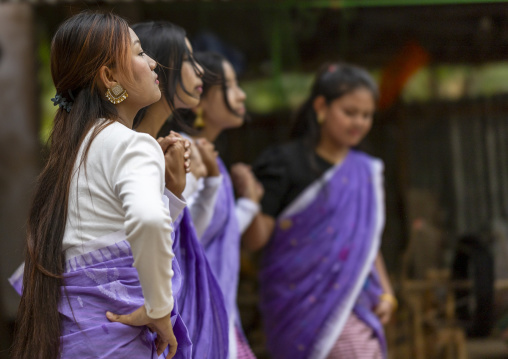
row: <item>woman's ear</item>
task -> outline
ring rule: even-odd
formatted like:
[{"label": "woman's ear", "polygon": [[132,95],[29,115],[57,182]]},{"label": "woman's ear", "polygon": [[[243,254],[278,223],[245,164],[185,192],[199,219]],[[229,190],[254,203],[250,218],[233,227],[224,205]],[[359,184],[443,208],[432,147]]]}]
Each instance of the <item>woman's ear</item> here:
[{"label": "woman's ear", "polygon": [[324,96],[320,95],[315,98],[312,105],[315,112],[317,116],[317,118],[324,118],[326,113],[327,108],[328,108],[326,100]]},{"label": "woman's ear", "polygon": [[118,84],[118,81],[116,81],[114,72],[109,68],[106,66],[102,66],[99,71],[99,86],[103,87],[103,91],[111,88]]}]

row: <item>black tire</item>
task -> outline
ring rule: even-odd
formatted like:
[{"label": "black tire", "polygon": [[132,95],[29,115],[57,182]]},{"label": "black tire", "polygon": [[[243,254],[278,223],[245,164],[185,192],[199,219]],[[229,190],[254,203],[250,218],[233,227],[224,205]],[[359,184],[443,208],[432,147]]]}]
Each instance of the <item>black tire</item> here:
[{"label": "black tire", "polygon": [[474,286],[470,289],[459,289],[455,291],[456,301],[457,304],[456,311],[457,318],[463,323],[469,336],[480,337],[489,336],[493,323],[494,285],[494,264],[492,252],[490,246],[478,236],[470,235],[461,237],[458,244],[453,264],[452,278],[456,280],[472,280]]}]

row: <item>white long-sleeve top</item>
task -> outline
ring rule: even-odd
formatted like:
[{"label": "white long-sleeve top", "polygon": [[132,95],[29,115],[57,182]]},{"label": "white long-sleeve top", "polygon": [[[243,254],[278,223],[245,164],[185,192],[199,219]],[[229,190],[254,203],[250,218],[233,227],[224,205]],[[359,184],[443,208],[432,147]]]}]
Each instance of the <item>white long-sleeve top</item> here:
[{"label": "white long-sleeve top", "polygon": [[[187,186],[183,194],[185,198],[193,220],[198,238],[200,238],[208,227],[213,217],[219,189],[222,184],[222,175],[214,177],[208,177],[197,180],[192,174],[187,174]],[[260,205],[246,197],[241,197],[236,201],[235,214],[238,221],[240,234],[244,233],[260,210]],[[189,175],[192,176],[189,182]]]},{"label": "white long-sleeve top", "polygon": [[189,180],[189,175],[192,177],[190,183],[188,182],[194,190],[192,191],[186,189],[183,194],[188,206],[196,231],[199,239],[202,236],[212,220],[216,203],[219,189],[222,182],[222,175],[203,178],[196,180],[194,176],[188,173],[187,180]]},{"label": "white long-sleeve top", "polygon": [[160,318],[170,313],[174,304],[171,288],[171,280],[173,276],[172,263],[173,256],[171,234],[173,230],[171,217],[176,218],[185,206],[184,202],[173,196],[169,199],[169,212],[162,199],[165,182],[165,163],[163,154],[157,142],[147,134],[138,133],[115,121],[101,131],[92,142],[85,163],[80,166],[83,149],[89,141],[90,132],[83,143],[78,156],[70,186],[68,212],[63,242],[63,248],[67,259],[113,243],[101,243],[108,234],[124,230],[126,239],[130,244],[143,293],[148,316],[155,318]]},{"label": "white long-sleeve top", "polygon": [[[213,217],[214,211],[219,189],[222,184],[223,179],[222,175],[208,177],[197,179],[192,173],[188,173],[186,179],[186,186],[182,195],[186,201],[199,239],[208,227]],[[249,226],[256,215],[260,212],[260,208],[259,204],[245,197],[241,197],[236,201],[235,212],[239,226],[240,234],[243,234]],[[194,139],[185,133],[180,134],[190,141],[194,141]]]},{"label": "white long-sleeve top", "polygon": [[248,198],[244,197],[240,197],[236,202],[235,211],[236,216],[238,220],[240,234],[243,234],[250,225],[255,217],[260,211],[260,205],[252,200]]}]

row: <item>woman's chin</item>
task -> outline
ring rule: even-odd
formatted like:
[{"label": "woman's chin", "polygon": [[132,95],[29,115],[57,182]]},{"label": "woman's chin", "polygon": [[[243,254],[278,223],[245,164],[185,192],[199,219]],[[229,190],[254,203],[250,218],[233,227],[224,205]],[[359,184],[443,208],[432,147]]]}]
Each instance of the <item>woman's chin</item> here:
[{"label": "woman's chin", "polygon": [[155,91],[151,96],[150,100],[147,100],[147,104],[146,102],[142,107],[146,107],[151,105],[157,102],[161,99],[161,95],[162,96],[160,91]]},{"label": "woman's chin", "polygon": [[159,91],[158,90],[154,96],[154,100],[153,103],[157,102],[162,98],[162,94],[160,90]]},{"label": "woman's chin", "polygon": [[239,118],[235,116],[236,117],[227,123],[229,124],[225,126],[225,129],[233,129],[241,127],[244,123],[244,119],[243,118]]},{"label": "woman's chin", "polygon": [[175,101],[175,109],[190,109],[194,108],[198,106],[200,102],[200,100],[190,96],[186,98],[185,101],[181,101],[177,99]]}]

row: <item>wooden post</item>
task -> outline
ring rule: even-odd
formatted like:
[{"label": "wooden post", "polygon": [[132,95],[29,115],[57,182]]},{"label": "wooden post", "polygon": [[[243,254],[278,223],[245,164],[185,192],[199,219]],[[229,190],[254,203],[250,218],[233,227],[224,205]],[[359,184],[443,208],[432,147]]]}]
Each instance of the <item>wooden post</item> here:
[{"label": "wooden post", "polygon": [[0,208],[0,316],[9,321],[14,320],[20,296],[10,287],[7,279],[18,266],[22,263],[26,222],[36,177],[39,170],[39,142],[37,133],[38,129],[36,57],[33,26],[33,10],[29,4],[13,3],[0,4],[0,45],[2,55],[0,61]]}]

